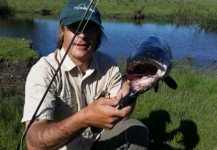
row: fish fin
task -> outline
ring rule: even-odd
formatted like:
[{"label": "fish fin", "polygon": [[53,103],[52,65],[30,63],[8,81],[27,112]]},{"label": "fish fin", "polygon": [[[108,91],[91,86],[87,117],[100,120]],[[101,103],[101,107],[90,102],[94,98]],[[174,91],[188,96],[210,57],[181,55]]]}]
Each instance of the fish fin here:
[{"label": "fish fin", "polygon": [[175,90],[176,88],[177,90],[177,83],[176,82],[172,77],[168,76],[164,78],[164,81],[167,85],[168,86],[171,88]]},{"label": "fish fin", "polygon": [[157,94],[159,87],[159,83],[157,83],[154,87],[154,90]]}]

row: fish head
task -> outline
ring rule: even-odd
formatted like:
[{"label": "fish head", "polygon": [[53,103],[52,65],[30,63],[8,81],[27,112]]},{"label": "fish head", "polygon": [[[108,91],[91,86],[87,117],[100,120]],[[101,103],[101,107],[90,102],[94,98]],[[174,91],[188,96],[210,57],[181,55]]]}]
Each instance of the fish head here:
[{"label": "fish head", "polygon": [[127,79],[131,81],[131,87],[133,91],[140,91],[140,93],[143,93],[156,85],[157,83],[168,75],[172,68],[173,63],[172,62],[172,54],[168,44],[159,36],[153,35],[154,36],[149,36],[145,38],[141,41],[136,49],[135,49],[127,60],[126,67],[126,75]]}]

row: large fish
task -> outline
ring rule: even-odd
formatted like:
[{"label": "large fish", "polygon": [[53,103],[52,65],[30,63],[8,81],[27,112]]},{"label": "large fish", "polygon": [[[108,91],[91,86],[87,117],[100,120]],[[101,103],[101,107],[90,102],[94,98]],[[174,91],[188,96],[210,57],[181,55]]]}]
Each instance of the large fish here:
[{"label": "large fish", "polygon": [[170,72],[172,68],[173,64],[172,54],[169,46],[165,40],[161,37],[156,35],[152,35],[145,38],[140,42],[138,46],[132,53],[127,60],[126,65],[126,69],[125,74],[122,79],[126,80],[127,79],[131,81],[131,92],[121,99],[119,103],[116,107],[116,108],[121,109],[136,100],[136,98],[138,95],[143,93],[152,88],[154,88],[156,93],[158,91],[159,83],[159,81],[164,81],[170,88],[175,89],[177,88],[177,83],[169,75]]},{"label": "large fish", "polygon": [[[126,74],[123,76],[124,80],[127,79],[131,81],[131,92],[121,99],[120,101],[116,107],[117,109],[121,109],[134,101],[135,101],[137,96],[154,87],[154,88],[157,93],[159,81],[164,81],[170,88],[174,89],[178,88],[176,83],[169,75],[173,65],[172,56],[172,54],[168,44],[166,42],[162,37],[156,35],[152,35],[145,38],[141,41],[136,49],[135,49],[127,60],[126,67]],[[105,130],[104,129],[94,128],[96,127],[91,127],[92,131],[96,133],[101,133]],[[99,138],[100,134],[98,134],[95,139]]]},{"label": "large fish", "polygon": [[169,46],[165,40],[161,37],[156,35],[152,35],[147,37],[146,37],[141,41],[136,49],[135,49],[127,60],[126,67],[126,78],[131,81],[131,83],[132,91],[140,94],[154,87],[154,88],[157,93],[159,82],[160,80],[164,81],[170,88],[174,89],[178,88],[176,83],[169,75],[170,72],[172,68],[173,64],[172,54]]},{"label": "large fish", "polygon": [[161,37],[156,35],[152,35],[145,38],[140,42],[138,46],[132,53],[127,60],[126,65],[126,69],[125,74],[123,77],[125,81],[127,79],[131,81],[131,92],[121,99],[119,103],[116,107],[116,108],[121,109],[127,105],[131,103],[136,100],[136,98],[138,95],[143,93],[152,88],[154,88],[156,93],[158,91],[159,83],[159,81],[164,81],[170,88],[175,89],[177,88],[177,84],[169,75],[170,72],[172,68],[173,64],[172,54],[169,46],[165,40]]}]

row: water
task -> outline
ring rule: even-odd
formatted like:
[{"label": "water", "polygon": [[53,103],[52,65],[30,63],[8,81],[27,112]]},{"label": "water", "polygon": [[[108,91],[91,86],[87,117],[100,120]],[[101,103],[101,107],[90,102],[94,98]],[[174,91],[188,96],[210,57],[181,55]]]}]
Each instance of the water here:
[{"label": "water", "polygon": [[[173,56],[174,59],[187,58],[185,57],[194,58],[198,64],[213,64],[217,59],[217,32],[212,32],[206,31],[202,29],[197,25],[185,26],[177,26],[173,24],[159,24],[146,22],[139,25],[137,25],[131,22],[117,22],[103,20],[103,24],[105,33],[107,37],[107,41],[103,42],[99,50],[111,55],[116,59],[120,57],[125,57],[129,56],[134,49],[136,49],[137,44],[146,36],[153,34],[157,34],[163,37],[168,43],[170,45]],[[52,52],[56,49],[57,34],[57,30],[59,23],[58,19],[43,19],[35,18],[33,19],[26,19],[4,20],[5,21],[0,20],[0,36],[9,37],[16,37],[29,39],[33,41],[33,49],[39,52],[40,56],[44,56]]]}]

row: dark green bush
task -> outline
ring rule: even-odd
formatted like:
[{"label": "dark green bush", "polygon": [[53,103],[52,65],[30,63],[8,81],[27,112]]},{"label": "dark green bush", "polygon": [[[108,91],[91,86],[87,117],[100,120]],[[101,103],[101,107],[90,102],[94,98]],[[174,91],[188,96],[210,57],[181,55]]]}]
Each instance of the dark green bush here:
[{"label": "dark green bush", "polygon": [[6,0],[0,0],[0,17],[4,17],[11,16],[13,14],[13,10],[12,9],[8,4]]}]

